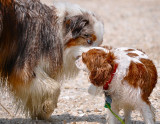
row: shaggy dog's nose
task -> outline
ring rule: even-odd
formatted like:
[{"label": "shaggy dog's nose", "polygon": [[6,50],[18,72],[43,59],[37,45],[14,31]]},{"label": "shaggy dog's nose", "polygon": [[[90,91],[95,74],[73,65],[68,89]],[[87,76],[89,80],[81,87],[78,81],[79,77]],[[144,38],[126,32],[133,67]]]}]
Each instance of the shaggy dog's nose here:
[{"label": "shaggy dog's nose", "polygon": [[78,60],[81,56],[80,55],[76,57],[76,60]]}]

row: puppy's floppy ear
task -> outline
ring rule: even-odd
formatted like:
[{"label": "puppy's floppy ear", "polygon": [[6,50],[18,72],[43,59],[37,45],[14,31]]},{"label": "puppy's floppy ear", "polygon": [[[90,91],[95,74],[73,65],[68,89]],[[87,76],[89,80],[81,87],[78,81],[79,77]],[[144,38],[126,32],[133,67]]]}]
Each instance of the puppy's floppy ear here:
[{"label": "puppy's floppy ear", "polygon": [[70,30],[72,32],[72,36],[73,38],[77,38],[80,34],[82,29],[88,24],[89,24],[89,20],[85,18],[85,17],[81,15],[77,15],[77,16],[70,17],[66,17],[64,22],[66,30],[66,32],[67,34]]},{"label": "puppy's floppy ear", "polygon": [[82,60],[85,64],[86,63],[87,55],[87,53],[83,52],[82,55]]},{"label": "puppy's floppy ear", "polygon": [[109,80],[111,76],[112,66],[108,63],[106,63],[106,64],[100,67],[96,68],[94,68],[91,72],[89,77],[92,84],[96,86],[102,86]]}]

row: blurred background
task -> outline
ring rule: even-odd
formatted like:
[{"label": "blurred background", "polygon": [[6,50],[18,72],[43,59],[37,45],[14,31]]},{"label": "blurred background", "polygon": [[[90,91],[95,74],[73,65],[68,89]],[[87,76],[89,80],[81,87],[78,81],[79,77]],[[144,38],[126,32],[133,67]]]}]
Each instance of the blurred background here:
[{"label": "blurred background", "polygon": [[[155,109],[156,119],[156,124],[160,124],[160,0],[62,0],[64,1],[78,4],[82,7],[92,11],[104,22],[105,30],[103,45],[108,45],[114,47],[133,47],[141,49],[154,61],[158,70],[159,75],[159,79],[155,89],[150,98],[150,100]],[[1,102],[9,111],[12,114],[7,113],[0,105],[0,123],[53,123],[53,120],[56,124],[60,123],[85,124],[102,124],[107,123],[107,118],[106,109],[103,107],[104,103],[104,97],[95,97],[90,96],[87,92],[89,85],[87,77],[85,73],[81,72],[74,80],[69,80],[64,83],[63,82],[61,95],[59,99],[58,107],[53,114],[51,122],[37,121],[32,121],[29,119],[24,119],[24,115],[19,112],[15,115],[15,108],[11,102],[11,98],[4,95],[0,98]],[[141,117],[140,112],[134,111],[132,115],[133,124],[144,124]],[[44,1],[48,1],[48,5],[54,1],[49,0],[41,0]],[[119,113],[123,116],[123,110]],[[61,0],[54,0],[57,1],[63,1]]]}]

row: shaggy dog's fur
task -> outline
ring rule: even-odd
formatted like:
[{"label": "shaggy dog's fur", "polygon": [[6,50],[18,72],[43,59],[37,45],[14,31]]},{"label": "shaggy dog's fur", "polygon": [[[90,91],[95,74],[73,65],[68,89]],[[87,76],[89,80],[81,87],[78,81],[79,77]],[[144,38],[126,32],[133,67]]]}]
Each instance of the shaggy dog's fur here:
[{"label": "shaggy dog's fur", "polygon": [[76,56],[82,54],[79,50],[80,47],[96,46],[102,43],[103,33],[103,24],[97,18],[94,14],[81,8],[77,5],[72,5],[65,3],[56,3],[51,6],[44,5],[38,0],[0,0],[0,69],[1,83],[2,87],[7,86],[13,95],[16,101],[27,115],[29,115],[33,118],[44,119],[48,119],[54,110],[57,106],[57,102],[60,92],[60,81],[65,77],[70,77],[75,75],[78,71],[74,63]]},{"label": "shaggy dog's fur", "polygon": [[[144,118],[146,124],[154,124],[154,115],[151,104],[149,100],[150,95],[157,82],[157,72],[156,68],[154,64],[148,57],[145,53],[140,50],[135,49],[131,48],[116,48],[111,49],[100,47],[89,48],[83,50],[86,51],[82,55],[76,62],[77,67],[88,72],[90,81],[94,85],[89,89],[89,93],[94,94],[98,91],[104,92],[106,97],[110,95],[112,99],[111,108],[117,115],[119,113],[120,109],[124,109],[125,123],[127,124],[131,124],[131,120],[130,115],[132,110],[139,110],[142,114]],[[116,124],[119,122],[109,110],[109,124]],[[95,88],[95,90],[92,89]]]}]

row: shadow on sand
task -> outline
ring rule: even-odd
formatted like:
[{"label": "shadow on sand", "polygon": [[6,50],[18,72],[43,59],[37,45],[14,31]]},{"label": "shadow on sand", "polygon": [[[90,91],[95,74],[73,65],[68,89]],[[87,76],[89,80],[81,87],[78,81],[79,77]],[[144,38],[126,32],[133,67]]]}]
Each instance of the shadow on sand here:
[{"label": "shadow on sand", "polygon": [[[95,115],[93,114],[81,116],[75,116],[68,114],[64,114],[60,115],[53,115],[50,120],[51,121],[36,120],[21,118],[5,119],[0,119],[0,124],[63,124],[76,122],[80,122],[84,123],[82,122],[88,123],[86,122],[90,123],[93,122],[99,124],[105,124],[107,123],[106,116],[107,115]],[[132,124],[144,124],[144,122],[140,121],[132,121]],[[156,122],[156,124],[160,124],[160,122]]]}]

